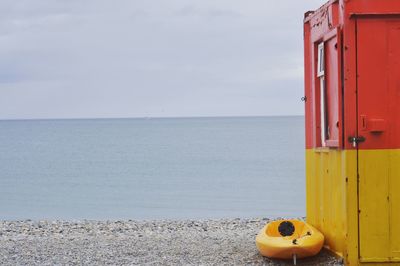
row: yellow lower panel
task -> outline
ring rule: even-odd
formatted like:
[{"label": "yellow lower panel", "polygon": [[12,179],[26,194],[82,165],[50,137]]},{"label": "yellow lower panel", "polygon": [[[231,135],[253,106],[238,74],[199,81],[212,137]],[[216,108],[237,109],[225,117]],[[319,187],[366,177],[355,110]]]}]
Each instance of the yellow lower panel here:
[{"label": "yellow lower panel", "polygon": [[[353,150],[344,151],[329,149],[306,150],[307,202],[307,222],[319,229],[325,236],[327,246],[336,253],[342,254],[348,265],[357,265],[367,263],[371,265],[399,265],[400,259],[400,150],[360,150],[358,154]],[[359,168],[357,169],[357,155]],[[359,181],[356,174],[359,173]]]},{"label": "yellow lower panel", "polygon": [[400,261],[400,159],[400,150],[359,150],[359,203],[360,213],[359,217],[360,237],[360,259],[363,261],[374,261],[379,262]]},{"label": "yellow lower panel", "polygon": [[307,222],[313,225],[323,233],[326,239],[325,244],[328,248],[337,253],[343,255],[345,251],[346,231],[346,181],[345,168],[346,152],[344,151],[330,149],[306,150],[306,164],[307,218]]}]

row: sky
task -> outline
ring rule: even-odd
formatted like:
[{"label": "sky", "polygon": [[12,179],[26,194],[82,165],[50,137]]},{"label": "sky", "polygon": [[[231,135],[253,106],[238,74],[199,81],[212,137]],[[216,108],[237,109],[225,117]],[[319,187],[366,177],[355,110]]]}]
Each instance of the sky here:
[{"label": "sky", "polygon": [[133,117],[248,116],[303,115],[303,104],[300,100],[303,94],[303,14],[309,10],[315,10],[326,1],[322,0],[289,0],[67,0],[0,0],[0,119],[92,118]]}]

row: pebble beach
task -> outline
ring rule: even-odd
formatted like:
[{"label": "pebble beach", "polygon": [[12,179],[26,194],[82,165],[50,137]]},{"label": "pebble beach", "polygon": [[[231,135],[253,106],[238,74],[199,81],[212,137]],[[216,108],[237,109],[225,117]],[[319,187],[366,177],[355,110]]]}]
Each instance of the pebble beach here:
[{"label": "pebble beach", "polygon": [[[66,221],[0,221],[0,265],[293,265],[292,261],[270,260],[259,255],[255,246],[255,237],[258,232],[270,219],[242,219],[167,221]],[[332,256],[324,249],[320,254],[312,258],[298,260],[297,265],[343,265],[342,260]]]}]

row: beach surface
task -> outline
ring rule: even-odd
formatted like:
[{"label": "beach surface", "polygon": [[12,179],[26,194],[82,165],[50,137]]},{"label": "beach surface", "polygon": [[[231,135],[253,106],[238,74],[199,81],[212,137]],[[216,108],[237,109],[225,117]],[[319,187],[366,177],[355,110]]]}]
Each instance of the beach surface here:
[{"label": "beach surface", "polygon": [[[124,265],[293,265],[292,261],[270,260],[259,255],[255,245],[255,237],[258,232],[269,220],[265,219],[235,219],[192,221],[91,221],[0,221],[0,265]],[[330,255],[327,251],[323,250],[320,254],[312,258],[298,260],[298,265],[343,265],[341,259],[337,259]]]}]

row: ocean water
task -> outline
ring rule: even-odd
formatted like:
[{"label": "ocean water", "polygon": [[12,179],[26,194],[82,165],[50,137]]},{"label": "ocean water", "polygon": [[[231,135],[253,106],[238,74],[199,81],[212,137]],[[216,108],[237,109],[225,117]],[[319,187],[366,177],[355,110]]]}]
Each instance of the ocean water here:
[{"label": "ocean water", "polygon": [[39,120],[0,121],[0,220],[29,219],[95,219],[99,220],[118,219],[186,219],[272,217],[297,217],[305,215],[305,185],[303,117],[249,117],[245,118],[185,118],[151,119]]}]

